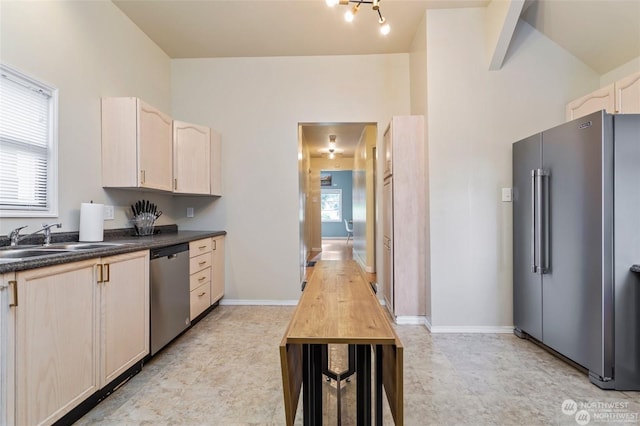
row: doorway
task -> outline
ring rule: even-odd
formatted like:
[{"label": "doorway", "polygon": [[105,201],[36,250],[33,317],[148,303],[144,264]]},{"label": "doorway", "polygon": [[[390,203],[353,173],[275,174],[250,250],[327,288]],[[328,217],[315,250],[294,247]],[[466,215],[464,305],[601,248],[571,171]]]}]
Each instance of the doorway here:
[{"label": "doorway", "polygon": [[[326,253],[328,257],[335,257],[339,243],[345,246],[339,252],[350,251],[345,256],[353,258],[369,273],[375,273],[375,212],[376,172],[375,150],[377,138],[377,123],[300,123],[298,147],[300,194],[300,254],[301,280],[303,280],[308,260],[323,258],[322,253]],[[325,198],[342,198],[342,213],[322,212],[323,190],[325,188]],[[340,183],[345,179],[351,179],[351,202],[345,196],[345,189]],[[353,238],[348,237],[344,220],[351,224],[353,231]],[[332,222],[323,222],[323,215],[332,215]]]}]

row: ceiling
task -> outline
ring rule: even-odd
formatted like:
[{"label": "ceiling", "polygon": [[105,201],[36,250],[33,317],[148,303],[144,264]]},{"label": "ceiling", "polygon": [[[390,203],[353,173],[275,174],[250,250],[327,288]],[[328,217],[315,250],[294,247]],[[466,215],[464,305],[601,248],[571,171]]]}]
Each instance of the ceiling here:
[{"label": "ceiling", "polygon": [[[428,8],[485,7],[489,0],[380,0],[380,10],[392,27],[391,32],[386,38],[378,33],[377,14],[364,4],[352,23],[346,23],[342,17],[347,6],[328,7],[323,0],[112,0],[116,5],[171,58],[193,58],[338,55],[402,53],[408,52],[417,27]],[[528,0],[523,19],[599,73],[603,74],[640,56],[640,0]],[[334,124],[326,126],[305,126],[304,133],[310,144],[327,145],[329,134],[337,134],[338,145],[352,150],[359,139],[363,125],[348,124],[344,126]]]},{"label": "ceiling", "polygon": [[408,0],[382,0],[380,10],[392,27],[391,34],[385,38],[378,33],[377,15],[368,5],[364,5],[352,23],[345,22],[342,16],[346,10],[346,6],[328,7],[324,0],[199,0],[113,0],[113,3],[172,58],[247,57],[272,56],[304,56],[396,53],[408,52],[411,41],[427,7],[458,7],[485,6],[488,0]]},{"label": "ceiling", "polygon": [[311,157],[318,157],[327,156],[327,151],[329,139],[329,135],[336,135],[336,152],[337,156],[348,157],[353,157],[358,143],[364,130],[365,126],[372,123],[310,123],[302,125],[303,140],[309,149]]}]

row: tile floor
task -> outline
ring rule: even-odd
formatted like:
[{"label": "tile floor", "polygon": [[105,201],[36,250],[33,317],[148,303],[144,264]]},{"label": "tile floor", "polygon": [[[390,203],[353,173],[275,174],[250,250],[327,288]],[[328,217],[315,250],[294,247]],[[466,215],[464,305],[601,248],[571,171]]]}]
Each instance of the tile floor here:
[{"label": "tile floor", "polygon": [[[511,334],[430,334],[424,326],[396,326],[405,347],[404,392],[405,425],[578,425],[574,414],[563,414],[563,401],[573,400],[590,415],[589,424],[640,424],[640,392],[603,391],[590,384],[585,375],[532,343],[521,340]],[[293,312],[293,307],[220,306],[146,364],[142,371],[79,421],[78,425],[281,425],[285,423],[278,346]],[[312,253],[312,260],[344,260],[352,258],[352,246],[344,240],[324,239],[322,253]],[[355,380],[341,385],[342,425],[355,425]],[[324,383],[324,425],[337,424],[337,384],[333,381]],[[331,345],[331,368],[338,371],[346,368],[346,346]],[[630,421],[608,421],[602,416],[617,414]],[[393,424],[389,408],[384,406],[384,424]],[[300,403],[295,424],[302,424]]]},{"label": "tile floor", "polygon": [[[563,414],[562,401],[573,400],[588,413],[590,424],[639,424],[640,392],[602,391],[590,383],[585,375],[533,344],[509,334],[431,334],[422,326],[397,326],[397,331],[405,346],[404,395],[405,425],[567,425],[586,424],[585,416],[576,421],[574,414]],[[283,425],[284,415],[278,347],[294,307],[220,306],[146,364],[141,372],[81,419],[77,425]],[[355,424],[355,380],[342,386],[343,425]],[[326,411],[325,424],[336,424],[336,384],[325,383],[324,407]],[[346,350],[341,346],[332,348],[333,362],[340,363]],[[630,421],[603,421],[611,414]],[[389,412],[385,407],[385,424],[393,424]],[[296,424],[302,424],[300,408]]]}]

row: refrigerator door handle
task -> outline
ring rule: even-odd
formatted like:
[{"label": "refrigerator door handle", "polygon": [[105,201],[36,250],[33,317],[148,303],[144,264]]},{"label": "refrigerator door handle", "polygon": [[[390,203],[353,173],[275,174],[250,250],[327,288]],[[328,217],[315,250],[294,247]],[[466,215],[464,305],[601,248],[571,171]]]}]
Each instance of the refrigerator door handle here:
[{"label": "refrigerator door handle", "polygon": [[549,272],[549,198],[550,172],[547,170],[540,170],[540,188],[542,192],[542,196],[541,197],[542,203],[540,219],[540,248],[541,254],[539,259],[540,263],[540,273],[545,274]]},{"label": "refrigerator door handle", "polygon": [[538,269],[536,261],[536,174],[537,170],[531,170],[531,240],[531,270],[533,273],[537,273]]},{"label": "refrigerator door handle", "polygon": [[536,249],[535,257],[538,263],[536,265],[536,272],[543,274],[548,273],[548,208],[549,200],[548,181],[549,171],[542,169],[535,169],[535,216],[536,222],[534,240],[533,244]]}]

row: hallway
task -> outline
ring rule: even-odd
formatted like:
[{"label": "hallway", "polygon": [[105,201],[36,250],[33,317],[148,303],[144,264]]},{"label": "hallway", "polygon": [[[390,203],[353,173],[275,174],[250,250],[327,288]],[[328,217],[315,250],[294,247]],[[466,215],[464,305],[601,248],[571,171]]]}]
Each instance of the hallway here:
[{"label": "hallway", "polygon": [[[353,242],[351,239],[347,245],[346,239],[326,239],[322,239],[322,252],[311,252],[308,257],[307,266],[305,273],[305,281],[309,278],[313,270],[313,265],[320,260],[353,260]],[[368,282],[377,282],[376,273],[371,273],[363,272]]]}]

